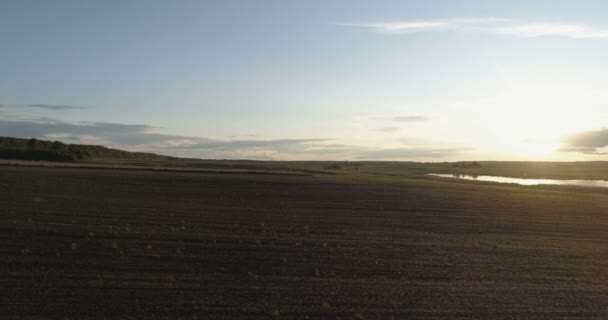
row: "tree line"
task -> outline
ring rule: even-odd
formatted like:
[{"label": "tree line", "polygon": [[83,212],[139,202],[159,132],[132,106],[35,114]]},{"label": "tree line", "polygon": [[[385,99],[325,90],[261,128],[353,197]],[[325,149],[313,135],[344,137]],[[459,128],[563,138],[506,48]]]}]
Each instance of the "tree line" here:
[{"label": "tree line", "polygon": [[27,139],[11,137],[0,137],[0,158],[6,159],[29,160],[62,161],[70,161],[90,159],[101,159],[105,158],[120,159],[171,159],[171,157],[161,156],[150,153],[131,152],[99,146],[93,145],[67,144],[59,141],[49,141],[34,139],[36,138]]}]

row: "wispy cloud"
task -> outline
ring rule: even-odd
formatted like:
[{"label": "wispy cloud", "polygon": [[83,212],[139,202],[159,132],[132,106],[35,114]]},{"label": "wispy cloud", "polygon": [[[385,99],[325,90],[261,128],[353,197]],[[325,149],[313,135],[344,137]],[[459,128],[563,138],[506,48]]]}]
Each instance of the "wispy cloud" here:
[{"label": "wispy cloud", "polygon": [[451,30],[459,29],[464,30],[477,26],[509,21],[507,19],[491,17],[486,17],[484,18],[447,19],[419,20],[403,21],[383,22],[361,23],[337,23],[342,26],[362,27],[371,28],[378,32],[401,33],[421,32],[428,31]]},{"label": "wispy cloud", "polygon": [[362,152],[355,155],[357,159],[364,160],[408,159],[433,158],[447,158],[459,155],[470,150],[469,148],[394,148],[390,149],[384,149]]},{"label": "wispy cloud", "polygon": [[29,105],[25,105],[28,107],[45,109],[50,110],[75,110],[86,109],[86,107],[79,106],[65,105],[42,104],[31,104]]},{"label": "wispy cloud", "polygon": [[387,133],[391,133],[398,132],[400,129],[400,127],[381,127],[383,128],[379,128],[376,130],[382,132]]},{"label": "wispy cloud", "polygon": [[0,120],[0,136],[13,136],[25,138],[36,138],[50,140],[58,140],[71,143],[103,145],[133,151],[145,151],[171,155],[208,158],[247,159],[280,159],[291,154],[304,155],[307,151],[326,148],[322,143],[331,140],[326,138],[284,139],[248,139],[224,140],[193,136],[189,136],[159,133],[157,128],[149,125],[93,122],[70,122],[49,118],[32,118],[17,120]]},{"label": "wispy cloud", "polygon": [[14,121],[15,120],[0,120],[0,135],[9,136],[26,137],[34,137],[44,139],[60,138],[60,139],[75,143],[88,143],[86,139],[82,139],[82,137],[95,137],[94,141],[102,141],[112,146],[122,146],[157,143],[163,144],[169,141],[191,138],[177,135],[171,135],[154,133],[155,128],[151,126],[134,124],[105,123],[99,122],[91,123],[67,122],[50,118],[39,118],[35,119]]},{"label": "wispy cloud", "polygon": [[494,31],[498,33],[515,35],[519,36],[530,37],[557,36],[573,38],[608,38],[608,29],[602,29],[582,24],[570,24],[548,23],[530,23],[528,24],[518,24],[506,27],[496,28]]},{"label": "wispy cloud", "polygon": [[385,32],[416,32],[438,30],[444,30],[449,28],[450,24],[446,22],[438,21],[405,21],[403,22],[397,22],[375,23],[351,24],[338,24],[343,26],[366,27],[375,29],[376,31]]},{"label": "wispy cloud", "polygon": [[169,155],[215,159],[299,160],[332,160],[349,159],[372,160],[413,160],[446,159],[465,153],[469,149],[444,147],[438,146],[431,148],[416,146],[416,143],[406,143],[408,147],[389,149],[378,147],[330,143],[333,139],[324,138],[232,139],[225,140],[194,136],[159,133],[159,128],[142,124],[131,124],[92,122],[70,122],[46,117],[15,120],[0,119],[0,136],[13,136],[25,138],[35,138],[49,140],[58,140],[70,143],[92,144],[101,145],[133,151],[143,151]]},{"label": "wispy cloud", "polygon": [[0,109],[5,108],[20,108],[24,107],[29,108],[36,108],[50,110],[58,111],[59,110],[75,110],[86,109],[85,107],[79,106],[67,105],[45,104],[0,104]]},{"label": "wispy cloud", "polygon": [[538,22],[523,22],[509,19],[490,17],[455,19],[410,20],[404,21],[361,23],[346,23],[338,24],[343,26],[360,27],[371,29],[378,32],[391,33],[409,33],[439,31],[470,32],[489,33],[510,35],[524,37],[545,37],[549,36],[573,38],[590,38],[603,39],[608,38],[608,28],[597,27],[585,24],[554,23]]},{"label": "wispy cloud", "polygon": [[399,116],[393,117],[392,121],[403,122],[419,122],[426,121],[430,120],[430,117],[421,115],[410,115],[406,116]]},{"label": "wispy cloud", "polygon": [[308,139],[283,139],[261,140],[208,140],[196,143],[179,145],[178,148],[193,149],[221,149],[244,148],[262,148],[271,147],[290,146],[301,145],[316,142],[328,141],[330,139],[316,138],[312,138]]}]

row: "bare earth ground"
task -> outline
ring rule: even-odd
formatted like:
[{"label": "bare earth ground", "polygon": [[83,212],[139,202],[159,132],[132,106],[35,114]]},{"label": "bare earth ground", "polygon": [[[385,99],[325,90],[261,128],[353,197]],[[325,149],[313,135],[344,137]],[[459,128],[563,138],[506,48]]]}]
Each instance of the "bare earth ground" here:
[{"label": "bare earth ground", "polygon": [[418,179],[370,177],[352,174],[297,176],[165,172],[0,166],[0,314],[2,319],[216,319],[578,319],[608,319],[608,192],[598,189],[516,187]]}]

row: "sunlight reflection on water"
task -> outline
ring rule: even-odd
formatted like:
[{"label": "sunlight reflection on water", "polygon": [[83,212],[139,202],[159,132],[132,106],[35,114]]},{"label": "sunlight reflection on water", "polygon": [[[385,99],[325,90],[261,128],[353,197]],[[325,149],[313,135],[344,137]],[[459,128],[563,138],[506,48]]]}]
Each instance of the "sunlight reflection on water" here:
[{"label": "sunlight reflection on water", "polygon": [[446,178],[453,178],[478,181],[484,181],[504,183],[513,183],[523,185],[538,185],[542,184],[565,185],[572,185],[590,187],[608,187],[608,181],[602,180],[571,180],[549,179],[528,179],[493,176],[479,175],[479,176],[459,174],[435,174],[431,173],[428,175]]}]

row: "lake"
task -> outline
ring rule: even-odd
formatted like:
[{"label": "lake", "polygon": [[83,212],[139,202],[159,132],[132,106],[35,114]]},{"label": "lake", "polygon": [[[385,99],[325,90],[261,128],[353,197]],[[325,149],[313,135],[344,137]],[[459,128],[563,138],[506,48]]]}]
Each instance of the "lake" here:
[{"label": "lake", "polygon": [[570,185],[590,187],[608,187],[608,181],[602,180],[572,180],[550,179],[529,179],[482,175],[476,176],[477,175],[454,174],[437,174],[431,173],[427,175],[445,178],[452,178],[479,181],[484,181],[504,183],[512,183],[522,185],[540,185],[544,184],[555,185]]}]

